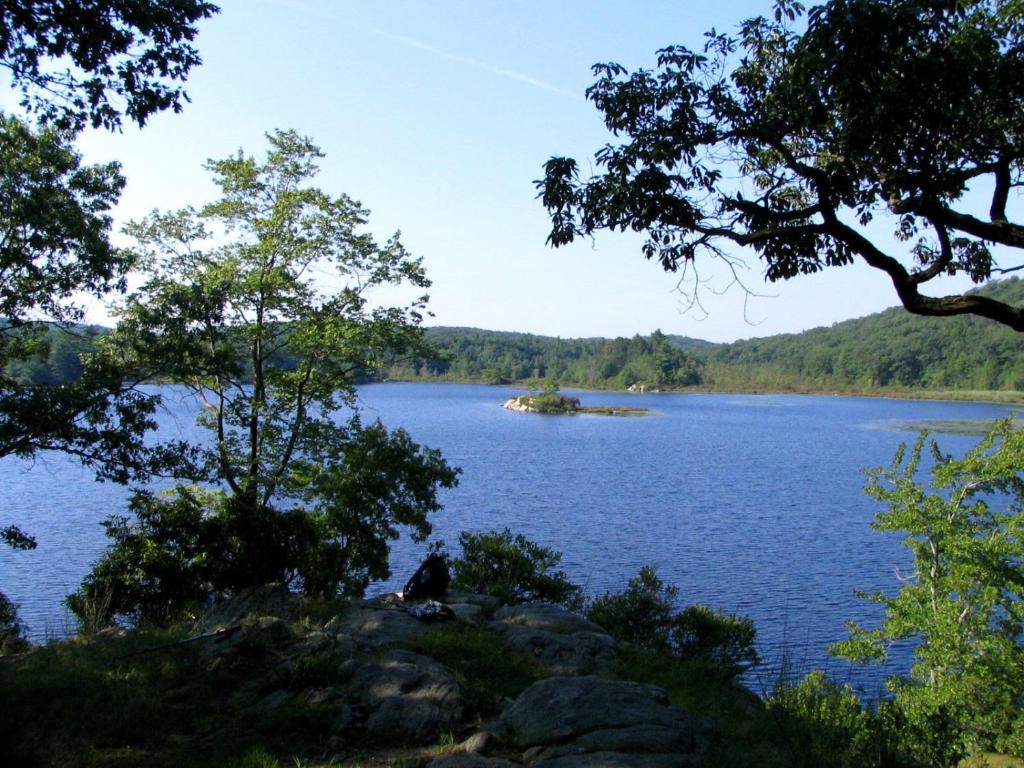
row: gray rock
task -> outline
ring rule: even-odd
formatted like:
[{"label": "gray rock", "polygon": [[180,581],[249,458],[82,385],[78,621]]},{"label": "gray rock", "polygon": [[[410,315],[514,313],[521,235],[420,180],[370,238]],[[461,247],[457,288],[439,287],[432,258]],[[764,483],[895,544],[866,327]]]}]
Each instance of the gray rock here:
[{"label": "gray rock", "polygon": [[308,688],[298,696],[298,700],[302,701],[309,706],[328,709],[334,713],[330,729],[335,732],[343,731],[351,727],[355,719],[353,710],[345,701],[345,695],[341,690],[331,687]]},{"label": "gray rock", "polygon": [[277,647],[282,647],[294,642],[297,636],[285,620],[278,617],[268,616],[250,616],[242,620],[240,629],[227,640],[227,644],[235,648],[260,649],[264,650]]},{"label": "gray rock", "polygon": [[439,601],[449,605],[462,604],[466,604],[478,606],[484,611],[493,613],[501,604],[497,598],[490,595],[454,590],[448,590]]},{"label": "gray rock", "polygon": [[502,607],[494,613],[494,621],[502,623],[549,631],[561,634],[573,634],[581,632],[600,634],[607,634],[606,630],[581,616],[555,604],[544,602],[536,602]]},{"label": "gray rock", "polygon": [[332,706],[343,699],[343,693],[334,688],[328,687],[317,687],[304,690],[300,695],[300,699],[310,706]]},{"label": "gray rock", "polygon": [[527,760],[548,766],[621,765],[656,768],[663,766],[697,764],[710,746],[710,727],[703,721],[692,717],[670,706],[665,691],[656,686],[586,676],[582,677],[555,677],[539,681],[526,690],[501,716],[498,729],[503,739],[517,748],[527,750]]},{"label": "gray rock", "polygon": [[209,632],[240,624],[245,617],[258,616],[270,616],[286,619],[291,618],[298,601],[298,597],[279,585],[270,585],[262,587],[246,589],[233,596],[217,602],[205,611],[199,621],[197,627],[198,632]]},{"label": "gray rock", "polygon": [[380,661],[360,664],[355,670],[349,689],[369,714],[365,724],[367,731],[376,736],[421,742],[456,727],[462,716],[462,703],[459,688],[452,674],[437,662],[424,656],[406,651],[392,651]]},{"label": "gray rock", "polygon": [[356,606],[335,617],[324,627],[324,632],[333,635],[347,635],[356,645],[365,649],[374,649],[411,641],[431,631],[435,625],[422,621],[398,608],[376,608],[365,606]]},{"label": "gray rock", "polygon": [[546,758],[582,752],[589,753],[603,752],[648,753],[668,753],[678,751],[690,751],[694,745],[694,734],[686,729],[678,730],[662,725],[643,724],[619,729],[614,728],[602,729],[582,734],[569,746],[556,746],[545,749],[543,753]]},{"label": "gray rock", "polygon": [[350,658],[355,651],[355,644],[349,636],[341,633],[337,634],[319,631],[314,631],[303,638],[298,642],[288,648],[288,654],[293,657],[306,657],[324,655],[330,655],[345,659]]},{"label": "gray rock", "polygon": [[709,765],[703,757],[679,754],[628,754],[609,752],[568,755],[533,763],[534,768],[696,768]]},{"label": "gray rock", "polygon": [[428,764],[429,768],[515,768],[515,764],[499,758],[489,758],[476,754],[462,753],[443,756],[435,759]]},{"label": "gray rock", "polygon": [[459,746],[459,750],[468,753],[476,753],[483,752],[487,747],[491,740],[491,734],[486,731],[480,731],[465,739]]},{"label": "gray rock", "polygon": [[291,701],[294,697],[294,693],[284,690],[278,690],[270,693],[265,696],[257,703],[256,708],[263,712],[270,712]]},{"label": "gray rock", "polygon": [[486,614],[482,607],[478,605],[470,603],[444,603],[450,607],[455,614],[456,619],[476,623],[482,621]]},{"label": "gray rock", "polygon": [[487,626],[501,637],[505,646],[533,657],[543,668],[557,675],[581,675],[609,669],[615,662],[617,657],[615,640],[597,625],[563,608],[545,603],[503,607],[495,613],[495,619]]}]

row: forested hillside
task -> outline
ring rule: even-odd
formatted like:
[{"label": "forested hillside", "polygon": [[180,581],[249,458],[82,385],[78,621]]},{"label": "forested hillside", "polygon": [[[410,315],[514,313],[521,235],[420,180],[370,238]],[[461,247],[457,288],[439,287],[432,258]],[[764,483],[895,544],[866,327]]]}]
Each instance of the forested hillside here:
[{"label": "forested hillside", "polygon": [[626,388],[634,384],[663,388],[679,388],[699,385],[702,380],[700,350],[710,349],[712,344],[682,337],[669,337],[657,331],[646,337],[606,339],[564,339],[515,333],[504,333],[475,329],[438,327],[427,330],[427,339],[439,352],[438,358],[403,361],[390,367],[389,374],[392,378],[432,378],[500,384],[535,379],[556,380],[559,384],[586,387]]},{"label": "forested hillside", "polygon": [[[656,331],[648,337],[605,339],[566,339],[464,328],[430,328],[427,337],[440,354],[437,359],[404,361],[388,368],[391,378],[458,380],[509,383],[537,378],[553,378],[563,385],[604,388],[625,388],[638,383],[654,388],[773,389],[868,391],[880,388],[914,388],[932,390],[1024,390],[1024,338],[1004,326],[978,317],[924,318],[897,307],[870,316],[804,332],[718,345],[684,337],[668,336]],[[989,285],[978,293],[1010,302],[1024,301],[1024,281],[1015,277]]]},{"label": "forested hillside", "polygon": [[[394,360],[383,374],[390,379],[467,381],[502,384],[548,378],[564,386],[621,389],[640,384],[650,389],[795,390],[871,391],[882,388],[897,389],[993,391],[1024,390],[1024,340],[1021,335],[997,323],[974,317],[924,318],[897,307],[876,314],[800,333],[719,344],[654,331],[649,337],[571,339],[453,327],[427,328],[426,338],[438,353],[436,357]],[[80,373],[79,355],[86,352],[104,329],[84,326],[72,332],[53,330],[39,340],[37,354],[30,359],[8,362],[3,374],[32,383],[66,383]],[[1014,277],[990,285],[980,292],[1010,302],[1024,302],[1024,280]]]},{"label": "forested hillside", "polygon": [[[704,385],[719,388],[773,387],[783,386],[869,390],[879,387],[925,388],[931,390],[1024,390],[1024,336],[1002,325],[977,317],[920,317],[897,307],[873,315],[798,334],[748,340],[718,347],[705,359]],[[1024,281],[1014,277],[989,285],[977,293],[1017,304],[1024,298]]]}]

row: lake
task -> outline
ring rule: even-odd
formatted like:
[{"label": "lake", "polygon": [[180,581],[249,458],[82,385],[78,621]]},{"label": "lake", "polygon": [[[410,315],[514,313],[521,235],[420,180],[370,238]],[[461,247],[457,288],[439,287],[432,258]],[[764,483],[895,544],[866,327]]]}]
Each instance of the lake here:
[{"label": "lake", "polygon": [[[853,589],[894,591],[910,560],[896,538],[869,529],[877,506],[863,494],[862,467],[888,464],[898,444],[915,438],[903,425],[924,420],[994,419],[1012,412],[1012,407],[986,404],[814,396],[774,396],[573,392],[586,405],[629,405],[651,408],[651,415],[631,418],[592,415],[543,416],[505,411],[500,403],[520,390],[472,385],[389,383],[361,388],[365,420],[379,418],[390,427],[404,426],[417,442],[442,450],[449,462],[464,469],[459,487],[443,495],[445,509],[434,517],[435,536],[456,550],[459,531],[509,528],[562,553],[564,570],[591,595],[621,590],[643,565],[654,565],[662,579],[680,587],[680,605],[699,602],[755,619],[764,665],[746,681],[756,690],[770,687],[783,659],[796,671],[818,666],[876,697],[888,672],[906,668],[909,650],[903,649],[889,670],[855,668],[824,653],[828,643],[844,638],[848,618],[874,625],[881,615],[877,607],[855,598]],[[67,457],[47,454],[32,463],[0,462],[0,524],[15,522],[39,539],[37,551],[0,550],[0,588],[16,603],[33,639],[63,635],[74,628],[62,604],[106,544],[100,523],[108,514],[124,512],[125,489],[92,481],[92,476]],[[392,550],[393,580],[372,586],[369,594],[400,589],[427,550],[403,537]],[[192,434],[193,403],[177,401],[161,415],[161,431]],[[938,439],[945,450],[961,455],[979,438],[943,433]]]}]

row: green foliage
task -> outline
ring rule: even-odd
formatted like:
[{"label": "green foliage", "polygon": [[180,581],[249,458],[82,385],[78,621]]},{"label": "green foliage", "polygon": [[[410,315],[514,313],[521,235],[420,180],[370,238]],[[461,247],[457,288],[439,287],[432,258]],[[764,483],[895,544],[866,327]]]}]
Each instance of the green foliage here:
[{"label": "green foliage", "polygon": [[0,592],[0,657],[10,652],[21,650],[24,646],[23,634],[24,627],[17,615],[17,606],[8,599],[4,594]]},{"label": "green foliage", "polygon": [[[675,379],[670,389],[691,385],[713,390],[857,392],[887,390],[904,394],[935,392],[960,393],[964,398],[992,399],[996,391],[1006,391],[1011,398],[1024,390],[1024,353],[1013,330],[975,317],[930,318],[913,315],[898,307],[880,313],[802,332],[714,345],[682,337],[665,336],[667,343],[681,352],[694,376]],[[383,374],[392,379],[483,381],[482,370],[501,366],[505,382],[521,378],[540,393],[555,380],[529,378],[537,371],[559,371],[567,385],[622,389],[638,383],[656,389],[656,365],[649,339],[560,339],[529,335],[436,327],[426,329],[425,340],[438,351],[439,357],[387,362]],[[22,384],[72,383],[77,360],[88,355],[103,329],[75,327],[71,334],[50,329],[33,357],[9,361],[6,374]],[[1013,276],[979,288],[976,295],[1010,303],[1024,303],[1024,280]],[[283,358],[280,365],[294,365],[290,358]]]},{"label": "green foliage", "polygon": [[537,600],[546,600],[573,608],[580,607],[582,599],[580,587],[570,582],[564,571],[555,571],[561,560],[561,555],[553,550],[534,543],[521,534],[514,534],[507,528],[502,531],[479,533],[464,531],[460,536],[461,555],[452,561],[453,578],[451,586],[455,589],[491,595],[508,604]]},{"label": "green foliage", "polygon": [[[361,595],[369,582],[388,577],[388,544],[398,536],[398,525],[412,526],[414,537],[428,534],[427,511],[434,503],[435,483],[451,475],[437,453],[417,447],[401,429],[391,433],[378,425],[359,432],[345,447],[347,455],[332,480],[346,488],[334,491],[332,508],[318,512],[299,508],[280,510],[269,506],[250,508],[230,494],[182,485],[162,496],[139,490],[131,497],[131,519],[115,515],[105,523],[112,544],[67,603],[83,627],[102,627],[118,616],[135,624],[163,625],[196,616],[211,596],[234,593],[245,588],[275,582],[294,586],[311,595]],[[307,490],[311,496],[321,492],[317,484]]]},{"label": "green foliage", "polygon": [[678,659],[704,662],[732,678],[759,662],[755,647],[756,631],[752,620],[734,616],[700,605],[692,605],[679,612],[674,611],[679,588],[663,583],[652,567],[644,566],[638,575],[629,580],[626,590],[618,594],[607,593],[591,602],[586,609],[587,617],[604,628],[615,637],[633,643],[642,648]]},{"label": "green foliage", "polygon": [[[536,373],[556,378],[565,386],[623,389],[635,384],[651,389],[676,389],[692,386],[713,390],[862,392],[879,390],[962,391],[966,394],[993,391],[1024,392],[1024,352],[1013,329],[975,317],[933,318],[914,315],[900,307],[801,333],[743,340],[728,344],[714,344],[665,335],[658,354],[658,336],[610,339],[566,339],[455,328],[427,328],[427,340],[439,350],[440,358],[388,364],[389,378],[481,380],[481,370],[501,367],[504,381],[530,382]],[[1024,304],[1024,280],[1014,277],[991,282],[970,295],[1014,305]],[[679,356],[675,374],[668,378],[659,373],[658,356],[667,352]],[[974,396],[991,400],[991,394]]]},{"label": "green foliage", "polygon": [[905,534],[904,543],[914,555],[914,569],[894,596],[871,594],[866,597],[885,606],[886,616],[881,628],[868,630],[851,623],[851,639],[833,646],[834,652],[858,661],[883,660],[892,642],[914,640],[916,661],[908,677],[893,677],[888,684],[905,725],[902,730],[909,749],[932,764],[946,765],[971,751],[986,750],[1024,756],[1024,583],[1019,566],[1024,560],[1024,432],[1014,430],[1010,419],[997,423],[990,433],[960,460],[941,454],[934,440],[930,444],[933,460],[930,489],[917,481],[927,437],[923,433],[908,453],[902,445],[889,469],[869,469],[867,493],[887,507],[876,516],[875,529]]},{"label": "green foliage", "polygon": [[[912,315],[899,307],[872,315],[801,333],[746,340],[715,347],[705,357],[704,380],[712,388],[815,388],[854,391],[889,387],[928,390],[1024,390],[1024,357],[1017,333],[1007,327],[974,317],[930,318]],[[1012,304],[1024,304],[1024,282],[1015,277],[988,284],[971,295]]]},{"label": "green foliage", "polygon": [[670,648],[671,632],[678,588],[663,583],[651,566],[643,566],[637,576],[630,579],[625,590],[618,594],[607,593],[591,601],[586,608],[586,617],[601,626],[615,637],[655,651],[668,652]]},{"label": "green foliage", "polygon": [[579,398],[561,395],[556,391],[532,395],[524,395],[516,398],[520,404],[542,414],[561,414],[577,412],[580,408]]},{"label": "green foliage", "polygon": [[0,662],[0,697],[3,701],[3,727],[0,731],[0,764],[7,766],[67,766],[163,768],[278,765],[270,756],[279,754],[284,765],[295,765],[297,759],[322,754],[325,711],[311,707],[284,707],[278,717],[255,714],[250,702],[239,702],[238,693],[252,669],[209,669],[209,659],[195,642],[150,653],[146,650],[188,637],[188,629],[178,626],[166,630],[134,632],[120,638],[55,642]]},{"label": "green foliage", "polygon": [[[122,371],[99,364],[84,372],[76,344],[47,330],[64,328],[83,317],[76,293],[102,297],[109,291],[123,291],[125,276],[134,263],[131,255],[113,247],[109,240],[110,214],[125,184],[117,162],[83,167],[71,144],[75,133],[87,125],[118,130],[123,115],[140,126],[161,110],[179,111],[187,98],[180,86],[200,59],[192,44],[197,22],[218,11],[215,5],[197,0],[144,0],[127,4],[81,2],[68,5],[12,0],[0,10],[0,66],[7,70],[26,110],[46,126],[36,132],[20,119],[0,114],[0,296],[0,456],[29,456],[41,449],[65,450],[120,481],[165,467],[166,456],[157,456],[149,466],[140,435],[151,427],[155,402],[122,384]],[[38,361],[43,347],[49,347],[49,360]]]},{"label": "green foliage", "polygon": [[472,625],[461,623],[440,627],[415,641],[414,650],[427,655],[449,669],[456,678],[469,715],[487,719],[497,715],[508,700],[514,699],[534,682],[542,677],[542,671],[530,656],[508,652],[497,635]]},{"label": "green foliage", "polygon": [[22,93],[21,105],[44,120],[75,131],[86,126],[120,129],[122,114],[142,126],[151,115],[169,108],[178,113],[187,97],[180,85],[201,59],[191,43],[196,34],[195,22],[213,15],[218,9],[213,4],[196,0],[145,0],[124,4],[77,2],[73,7],[22,0],[12,0],[3,4],[0,44],[0,66],[10,72],[13,86]]},{"label": "green foliage", "polygon": [[[682,270],[698,305],[704,260],[719,259],[735,278],[744,266],[735,246],[748,247],[763,261],[767,280],[783,280],[861,261],[887,275],[904,307],[924,315],[976,314],[1024,331],[1022,307],[965,295],[936,298],[920,293],[921,286],[943,276],[962,274],[977,284],[1019,264],[1022,228],[1008,204],[1024,162],[1021,67],[1024,62],[1019,5],[985,0],[950,2],[831,0],[807,11],[798,0],[776,0],[773,17],[746,19],[735,36],[709,30],[702,51],[671,45],[659,51],[657,68],[630,72],[614,62],[594,65],[596,81],[586,92],[616,140],[595,151],[596,175],[581,179],[577,160],[553,156],[537,185],[552,222],[549,242],[558,247],[601,230],[646,232],[643,254],[671,272]],[[868,224],[877,219],[891,226],[896,245],[874,235]],[[985,206],[966,192],[984,187],[991,198]],[[1005,246],[996,265],[992,245]]]},{"label": "green foliage", "polygon": [[[0,456],[27,457],[42,449],[64,450],[93,465],[109,466],[120,480],[142,466],[141,434],[151,425],[152,400],[123,386],[118,372],[97,364],[84,373],[70,337],[50,327],[62,328],[80,319],[83,311],[74,294],[81,293],[99,297],[122,286],[132,257],[113,248],[109,242],[110,210],[117,201],[124,184],[118,164],[83,166],[66,135],[50,130],[35,131],[16,118],[0,115],[0,228],[4,233],[0,247]],[[16,367],[42,353],[46,356],[43,375],[22,376]],[[67,386],[55,387],[50,367],[60,376],[71,375]]]},{"label": "green foliage", "polygon": [[813,671],[797,684],[780,688],[767,701],[768,711],[777,723],[782,743],[791,758],[790,766],[811,768],[886,768],[905,764],[894,742],[895,734],[885,714],[887,705],[883,704],[881,713],[877,713],[863,708],[858,698],[849,687],[836,684],[819,671]]},{"label": "green foliage", "polygon": [[[23,637],[25,629],[17,614],[17,606],[8,599],[4,594],[0,591],[0,657],[6,653],[22,650],[27,644]],[[34,549],[37,545],[35,539],[21,531],[18,527],[12,525],[0,530],[0,541],[12,548],[18,550],[27,550]]]},{"label": "green foliage", "polygon": [[530,395],[544,396],[548,387],[559,385],[598,388],[625,388],[635,383],[645,384],[647,388],[677,388],[696,385],[701,382],[701,362],[694,352],[710,347],[711,343],[656,333],[648,337],[605,339],[558,339],[527,334],[495,332],[458,328],[430,328],[426,337],[438,354],[434,357],[420,357],[388,363],[389,378],[417,378],[479,381],[489,384],[542,381],[541,390]]},{"label": "green foliage", "polygon": [[[199,458],[173,468],[182,485],[169,501],[145,493],[136,497],[139,528],[114,520],[109,529],[115,546],[86,583],[85,592],[110,589],[120,597],[113,612],[162,622],[204,594],[217,594],[277,580],[315,594],[360,594],[369,580],[388,578],[388,545],[404,527],[419,541],[431,532],[427,516],[438,509],[437,488],[455,486],[458,475],[437,452],[419,447],[406,433],[360,422],[354,386],[356,377],[379,366],[385,351],[423,350],[419,323],[427,297],[414,298],[408,306],[382,306],[374,300],[374,290],[388,285],[421,290],[429,285],[419,260],[410,256],[395,236],[382,246],[362,231],[367,212],[347,196],[333,198],[309,184],[322,153],[311,141],[290,131],[269,134],[270,151],[262,162],[242,154],[208,164],[222,196],[202,209],[153,214],[128,228],[138,243],[137,259],[147,267],[147,281],[129,298],[116,331],[103,339],[96,356],[119,360],[139,377],[180,383],[205,405],[198,422],[212,433],[210,443],[194,448]],[[324,291],[313,275],[334,273],[333,292]],[[187,486],[198,482],[217,488],[203,493]],[[156,604],[162,591],[169,603],[166,610]]]},{"label": "green foliage", "polygon": [[692,658],[709,662],[735,675],[745,671],[760,662],[755,647],[756,632],[752,619],[731,615],[699,604],[687,607],[673,618],[671,629],[671,642],[674,653],[683,658]]}]

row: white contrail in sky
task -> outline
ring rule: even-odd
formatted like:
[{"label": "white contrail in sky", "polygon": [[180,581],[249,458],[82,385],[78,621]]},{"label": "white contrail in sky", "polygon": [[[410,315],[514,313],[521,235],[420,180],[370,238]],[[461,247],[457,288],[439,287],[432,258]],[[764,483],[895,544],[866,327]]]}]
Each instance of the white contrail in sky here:
[{"label": "white contrail in sky", "polygon": [[[377,29],[370,29],[372,34],[405,46],[423,51],[444,59],[485,71],[497,76],[516,81],[548,92],[579,101],[586,101],[581,95],[517,71],[504,68],[467,56],[446,51],[423,41]],[[322,6],[310,4],[302,0],[275,0],[275,4],[285,6],[291,9],[345,23],[348,21],[342,16]]]},{"label": "white contrail in sky", "polygon": [[372,29],[374,34],[409,47],[424,51],[445,59],[477,68],[505,78],[524,83],[543,90],[576,100],[583,101],[582,97],[577,94],[541,80],[529,76],[516,71],[503,68],[466,56],[449,52],[418,40],[377,29]]}]

